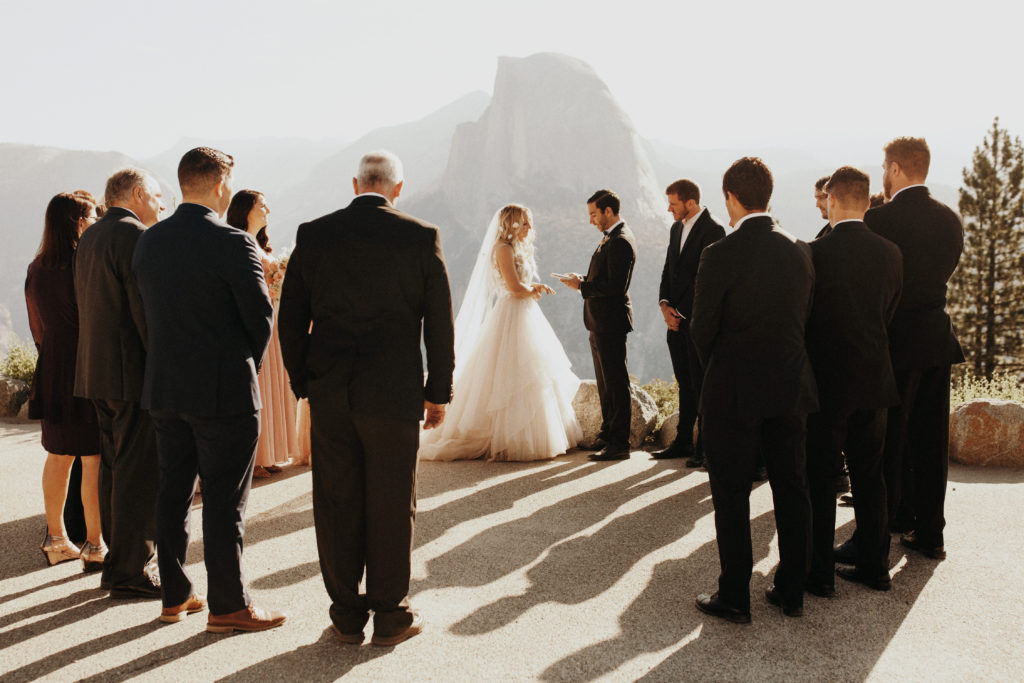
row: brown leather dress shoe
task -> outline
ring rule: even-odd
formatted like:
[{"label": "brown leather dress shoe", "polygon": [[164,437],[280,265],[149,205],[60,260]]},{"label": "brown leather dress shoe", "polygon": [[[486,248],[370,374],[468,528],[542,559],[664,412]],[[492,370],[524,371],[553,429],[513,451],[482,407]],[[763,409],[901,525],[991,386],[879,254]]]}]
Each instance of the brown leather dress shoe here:
[{"label": "brown leather dress shoe", "polygon": [[179,605],[170,607],[163,607],[159,619],[162,623],[176,623],[182,621],[187,614],[191,614],[203,611],[208,606],[204,595],[193,593],[186,601]]},{"label": "brown leather dress shoe", "polygon": [[412,622],[407,628],[400,632],[389,636],[374,634],[371,639],[371,645],[383,647],[396,645],[422,632],[423,624],[423,619],[416,613]]},{"label": "brown leather dress shoe", "polygon": [[361,644],[364,639],[364,632],[360,631],[355,633],[345,633],[340,630],[337,625],[332,623],[332,627],[336,633],[339,640],[344,643],[351,644]]},{"label": "brown leather dress shoe", "polygon": [[279,626],[285,622],[286,618],[285,614],[275,611],[262,609],[251,604],[245,608],[231,613],[220,615],[209,614],[206,630],[213,633],[225,633],[237,630],[246,632],[261,631],[270,629]]}]

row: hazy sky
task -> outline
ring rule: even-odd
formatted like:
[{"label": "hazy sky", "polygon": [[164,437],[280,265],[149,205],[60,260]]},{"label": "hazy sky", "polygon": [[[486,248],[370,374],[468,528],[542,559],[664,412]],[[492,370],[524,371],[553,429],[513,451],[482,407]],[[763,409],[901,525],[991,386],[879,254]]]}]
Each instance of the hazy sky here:
[{"label": "hazy sky", "polygon": [[790,2],[611,2],[412,0],[361,2],[175,0],[169,3],[0,0],[3,37],[0,41],[0,140],[90,149],[116,149],[138,157],[156,154],[184,136],[217,139],[281,136],[353,139],[373,128],[417,119],[473,90],[491,91],[498,55],[523,56],[542,51],[564,52],[588,62],[609,86],[642,135],[696,148],[783,146],[841,152],[875,150],[895,134],[927,135],[935,156],[957,157],[962,166],[997,114],[1012,133],[1024,136],[1021,35],[1024,4],[983,0],[958,3],[954,12],[941,3],[900,1]]}]

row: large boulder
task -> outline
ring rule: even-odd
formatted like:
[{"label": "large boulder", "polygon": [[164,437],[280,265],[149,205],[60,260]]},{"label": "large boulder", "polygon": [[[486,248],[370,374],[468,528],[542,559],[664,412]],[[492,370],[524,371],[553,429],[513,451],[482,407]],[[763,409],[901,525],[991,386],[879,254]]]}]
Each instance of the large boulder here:
[{"label": "large boulder", "polygon": [[[657,443],[660,448],[667,448],[675,441],[678,431],[679,417],[679,413],[677,410],[665,420],[660,429],[657,438]],[[691,443],[695,443],[697,436],[696,422],[692,430]]]},{"label": "large boulder", "polygon": [[[573,407],[583,432],[583,438],[579,446],[586,449],[594,448],[602,421],[600,402],[595,380],[583,380],[573,401]],[[632,401],[630,439],[630,448],[637,449],[654,428],[658,414],[657,406],[653,398],[639,386],[631,383],[631,397]]]},{"label": "large boulder", "polygon": [[1013,401],[982,399],[976,399],[957,406],[950,416],[950,442],[949,455],[953,460],[968,465],[1006,467],[1024,467],[1024,404]]},{"label": "large boulder", "polygon": [[3,375],[0,375],[0,417],[13,417],[17,416],[22,406],[27,400],[30,388],[26,382]]}]

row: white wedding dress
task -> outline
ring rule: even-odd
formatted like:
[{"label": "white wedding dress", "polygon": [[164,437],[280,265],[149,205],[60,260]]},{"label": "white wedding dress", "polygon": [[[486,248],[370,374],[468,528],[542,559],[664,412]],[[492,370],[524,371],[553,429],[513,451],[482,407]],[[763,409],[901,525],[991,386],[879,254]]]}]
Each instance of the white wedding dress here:
[{"label": "white wedding dress", "polygon": [[[571,404],[580,383],[562,346],[535,299],[513,298],[493,266],[491,255],[497,232],[493,225],[485,237],[467,293],[456,322],[456,365],[453,394],[442,426],[421,432],[419,452],[420,459],[449,461],[484,457],[489,460],[518,461],[549,459],[568,451],[583,437]],[[517,259],[517,272],[524,283],[536,279],[536,266]]]}]

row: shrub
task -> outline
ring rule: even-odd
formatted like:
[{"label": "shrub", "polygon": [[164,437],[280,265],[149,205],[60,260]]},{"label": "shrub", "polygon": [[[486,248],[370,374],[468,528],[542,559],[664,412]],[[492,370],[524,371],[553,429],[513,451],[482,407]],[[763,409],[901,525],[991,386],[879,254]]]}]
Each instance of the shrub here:
[{"label": "shrub", "polygon": [[37,353],[33,344],[21,343],[19,339],[12,335],[10,346],[6,356],[0,363],[0,374],[29,383],[31,383],[35,369],[37,358]]},{"label": "shrub", "polygon": [[674,378],[670,383],[658,378],[654,378],[648,384],[640,386],[655,400],[659,413],[653,433],[657,432],[668,417],[678,410],[678,384]]},{"label": "shrub", "polygon": [[1024,387],[1019,377],[1005,372],[995,372],[990,380],[977,376],[968,368],[955,376],[952,383],[950,403],[952,407],[976,399],[983,399],[1010,400],[1024,403]]}]

